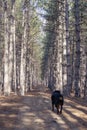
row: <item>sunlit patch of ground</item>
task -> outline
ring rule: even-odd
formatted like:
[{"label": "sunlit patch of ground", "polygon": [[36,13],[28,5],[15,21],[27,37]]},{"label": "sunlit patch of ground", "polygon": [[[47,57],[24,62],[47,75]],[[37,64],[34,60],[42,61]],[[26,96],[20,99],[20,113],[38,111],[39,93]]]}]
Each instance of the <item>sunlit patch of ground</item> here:
[{"label": "sunlit patch of ground", "polygon": [[20,101],[20,99],[17,95],[17,97],[13,95],[12,96],[6,97],[4,96],[0,97],[0,130],[14,130],[15,129],[16,121],[18,120],[17,116],[18,117],[19,110],[18,108],[20,105],[19,99]]}]

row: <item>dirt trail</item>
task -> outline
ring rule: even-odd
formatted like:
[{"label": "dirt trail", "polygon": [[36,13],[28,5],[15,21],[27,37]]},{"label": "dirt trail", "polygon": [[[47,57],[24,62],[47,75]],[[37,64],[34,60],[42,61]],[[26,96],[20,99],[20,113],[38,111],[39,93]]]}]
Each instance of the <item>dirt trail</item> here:
[{"label": "dirt trail", "polygon": [[56,108],[54,113],[53,111],[52,113],[51,109],[50,92],[46,91],[46,89],[41,90],[43,89],[40,87],[30,92],[28,95],[21,97],[17,97],[15,96],[11,98],[12,97],[7,98],[9,99],[1,98],[0,117],[0,130],[87,130],[87,106],[85,103],[78,101],[74,99],[73,100],[70,98],[65,98],[65,104],[64,102],[63,112],[61,115],[57,115],[56,112]]}]

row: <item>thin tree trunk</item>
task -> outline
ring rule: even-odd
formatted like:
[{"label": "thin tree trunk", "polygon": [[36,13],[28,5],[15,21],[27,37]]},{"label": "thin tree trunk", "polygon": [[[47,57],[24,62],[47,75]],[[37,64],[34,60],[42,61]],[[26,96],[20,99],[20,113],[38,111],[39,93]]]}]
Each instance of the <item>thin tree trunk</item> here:
[{"label": "thin tree trunk", "polygon": [[66,17],[65,18],[66,22],[65,20],[66,24],[66,49],[67,53],[66,51],[67,63],[67,88],[66,86],[67,91],[67,95],[70,95],[71,89],[71,75],[72,77],[71,73],[72,75],[71,68],[71,59],[70,55],[71,51],[70,53],[70,47],[69,34],[69,8],[68,1],[66,0]]},{"label": "thin tree trunk", "polygon": [[13,84],[15,92],[16,92],[16,85],[17,87],[16,80],[16,43],[15,39],[16,41],[15,36],[15,25],[16,27],[15,22],[15,0],[14,1],[13,3],[12,1],[12,13],[13,19],[13,23],[12,27],[13,31],[12,39],[13,43]]},{"label": "thin tree trunk", "polygon": [[21,91],[21,95],[24,95],[25,87],[25,60],[26,56],[25,58],[26,52],[26,29],[25,22],[26,18],[25,20],[25,15],[26,11],[24,9],[23,11],[23,27],[24,33],[22,37],[22,41],[21,52],[21,63],[20,70],[21,68],[20,73],[20,83]]},{"label": "thin tree trunk", "polygon": [[85,43],[85,48],[86,60],[86,70],[85,79],[84,92],[84,98],[87,99],[87,43]]}]

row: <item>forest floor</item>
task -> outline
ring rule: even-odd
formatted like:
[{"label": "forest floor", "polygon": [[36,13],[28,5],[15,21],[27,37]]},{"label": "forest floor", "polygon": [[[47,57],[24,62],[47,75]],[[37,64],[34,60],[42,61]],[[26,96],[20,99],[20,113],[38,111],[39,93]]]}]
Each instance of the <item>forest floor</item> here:
[{"label": "forest floor", "polygon": [[51,103],[50,96],[51,98],[51,93],[47,88],[43,88],[39,87],[38,88],[34,88],[34,90],[33,90],[26,95],[24,96],[17,96],[13,94],[10,94],[12,95],[8,97],[2,96],[0,98],[0,130],[87,130],[87,103],[83,100],[78,99],[69,97],[70,98],[65,98],[65,101],[63,109],[63,113],[58,115],[56,113],[56,108],[54,112],[52,112],[51,107]]}]

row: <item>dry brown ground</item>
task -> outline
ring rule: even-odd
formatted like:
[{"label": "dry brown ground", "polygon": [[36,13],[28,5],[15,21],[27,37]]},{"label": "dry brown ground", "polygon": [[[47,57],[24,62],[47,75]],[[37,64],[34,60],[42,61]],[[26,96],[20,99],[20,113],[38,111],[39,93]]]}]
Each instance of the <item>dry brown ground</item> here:
[{"label": "dry brown ground", "polygon": [[64,102],[63,112],[61,115],[57,115],[56,112],[56,108],[54,113],[51,110],[51,104],[50,97],[51,95],[49,91],[45,89],[42,92],[42,88],[40,87],[30,92],[29,93],[29,94],[25,96],[16,96],[12,94],[12,95],[8,97],[3,97],[5,96],[0,97],[0,130],[87,130],[87,104],[82,100],[77,99],[73,98],[65,98],[65,104]]}]

